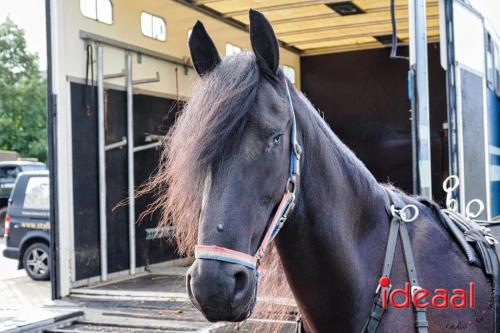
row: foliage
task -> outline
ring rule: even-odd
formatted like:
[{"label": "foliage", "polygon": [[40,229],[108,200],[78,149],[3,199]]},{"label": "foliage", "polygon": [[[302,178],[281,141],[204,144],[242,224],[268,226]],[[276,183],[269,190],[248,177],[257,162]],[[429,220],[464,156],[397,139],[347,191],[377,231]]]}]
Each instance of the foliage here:
[{"label": "foliage", "polygon": [[42,161],[46,161],[47,157],[46,103],[46,80],[41,76],[38,66],[38,56],[27,50],[24,31],[15,24],[11,19],[7,18],[5,22],[0,25],[0,149],[16,151],[23,157],[35,157]]}]

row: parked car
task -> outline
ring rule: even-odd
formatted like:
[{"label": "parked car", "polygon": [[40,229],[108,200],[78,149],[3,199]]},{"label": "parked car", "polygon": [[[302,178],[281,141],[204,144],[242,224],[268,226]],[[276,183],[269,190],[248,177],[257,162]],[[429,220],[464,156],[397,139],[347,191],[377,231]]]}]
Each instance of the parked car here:
[{"label": "parked car", "polygon": [[15,182],[18,174],[21,172],[29,171],[46,170],[46,165],[40,162],[24,161],[8,161],[6,162],[0,162],[0,237],[4,235],[5,232],[4,227],[5,216],[7,211],[8,200]]},{"label": "parked car", "polygon": [[49,196],[49,176],[48,171],[32,171],[19,173],[9,200],[5,222],[5,227],[6,247],[3,253],[4,257],[19,260],[18,269],[24,268],[29,276],[35,280],[45,280],[49,279],[50,270],[49,251],[49,207],[50,203]]}]

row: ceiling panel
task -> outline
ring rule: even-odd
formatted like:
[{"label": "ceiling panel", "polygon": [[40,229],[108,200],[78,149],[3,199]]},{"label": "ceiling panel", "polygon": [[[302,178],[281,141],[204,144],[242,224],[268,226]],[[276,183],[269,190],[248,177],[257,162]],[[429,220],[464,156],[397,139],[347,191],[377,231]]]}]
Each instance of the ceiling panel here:
[{"label": "ceiling panel", "polygon": [[[376,36],[392,34],[392,25],[386,22],[385,24],[365,25],[358,27],[351,26],[334,28],[326,30],[314,32],[306,32],[282,35],[278,35],[281,40],[290,44],[296,44],[301,41],[322,38],[328,38],[337,39],[354,35],[365,36]],[[408,31],[409,27],[408,21],[398,23],[397,28],[398,34]],[[438,18],[434,19],[428,20],[428,29],[438,27],[439,23]]]},{"label": "ceiling panel", "polygon": [[[189,3],[217,13],[223,19],[229,19],[244,26],[249,26],[248,12],[250,8],[261,10],[272,23],[278,38],[284,45],[293,49],[300,53],[341,52],[347,50],[381,47],[386,47],[374,37],[392,34],[392,30],[390,10],[390,0],[353,0],[351,3],[361,9],[362,13],[351,15],[341,15],[326,5],[346,1],[332,0],[196,0]],[[403,41],[408,38],[408,5],[407,0],[395,0],[396,17],[398,36]],[[429,38],[437,39],[439,32],[438,4],[436,0],[427,2],[427,21]]]}]

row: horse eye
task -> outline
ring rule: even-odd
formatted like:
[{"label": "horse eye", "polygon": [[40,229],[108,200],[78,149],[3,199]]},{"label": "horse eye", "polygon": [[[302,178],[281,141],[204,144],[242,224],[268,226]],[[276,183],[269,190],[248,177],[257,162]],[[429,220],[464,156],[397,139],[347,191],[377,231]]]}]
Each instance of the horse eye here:
[{"label": "horse eye", "polygon": [[280,135],[276,135],[273,139],[273,143],[275,143],[275,144],[280,142],[282,135],[283,134],[278,134]]}]

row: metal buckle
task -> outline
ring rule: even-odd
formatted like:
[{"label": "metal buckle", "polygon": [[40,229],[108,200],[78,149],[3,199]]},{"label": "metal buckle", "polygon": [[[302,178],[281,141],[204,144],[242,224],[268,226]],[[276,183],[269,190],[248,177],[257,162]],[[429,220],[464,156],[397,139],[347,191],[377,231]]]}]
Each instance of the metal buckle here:
[{"label": "metal buckle", "polygon": [[[466,206],[466,212],[465,214],[467,218],[472,219],[479,217],[482,212],[483,212],[484,208],[484,203],[479,199],[472,199]],[[477,203],[478,207],[478,209],[476,213],[471,212],[471,208],[474,203]]]},{"label": "metal buckle", "polygon": [[[394,217],[398,217],[404,222],[412,222],[416,220],[419,215],[419,211],[417,207],[413,204],[409,204],[402,207],[404,208],[398,209],[394,206],[396,205],[391,205],[391,212]],[[407,217],[407,213],[408,214],[413,210],[414,213],[409,216],[411,217]]]},{"label": "metal buckle", "polygon": [[302,148],[298,143],[294,143],[293,148],[295,154],[298,160],[300,160],[300,159],[302,152]]},{"label": "metal buckle", "polygon": [[443,190],[447,193],[446,198],[446,203],[447,209],[457,212],[458,212],[458,201],[452,197],[453,192],[458,188],[460,184],[460,178],[454,175],[449,175],[443,182],[442,186]]},{"label": "metal buckle", "polygon": [[[452,192],[456,190],[459,187],[460,181],[458,177],[454,175],[449,175],[443,182],[443,183],[442,187],[445,192]],[[456,181],[454,182],[456,183],[452,183],[452,180]]]},{"label": "metal buckle", "polygon": [[296,183],[297,179],[295,175],[291,175],[288,179],[287,181],[286,188],[286,192],[289,193],[294,194],[296,189]]},{"label": "metal buckle", "polygon": [[488,236],[485,236],[485,238],[488,243],[488,244],[492,246],[499,243],[493,236],[486,235]]},{"label": "metal buckle", "polygon": [[423,288],[417,285],[415,285],[411,287],[411,296],[415,294],[416,291],[421,289]]}]

